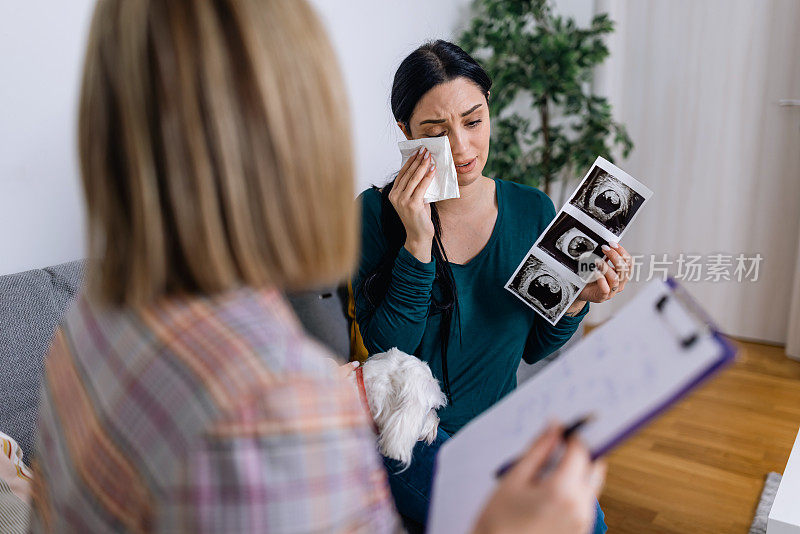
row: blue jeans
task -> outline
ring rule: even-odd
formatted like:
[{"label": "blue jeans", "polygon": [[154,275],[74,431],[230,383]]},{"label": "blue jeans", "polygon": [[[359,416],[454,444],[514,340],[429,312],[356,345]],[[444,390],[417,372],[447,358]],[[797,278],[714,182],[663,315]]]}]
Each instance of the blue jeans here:
[{"label": "blue jeans", "polygon": [[[397,508],[409,530],[422,532],[426,523],[432,487],[432,476],[435,456],[441,446],[450,436],[440,428],[433,443],[429,445],[422,441],[418,442],[413,451],[412,463],[407,470],[400,472],[402,468],[401,464],[395,460],[383,457],[384,465],[387,470],[390,488]],[[596,502],[596,519],[592,534],[603,534],[608,530],[604,520],[604,513]]]}]

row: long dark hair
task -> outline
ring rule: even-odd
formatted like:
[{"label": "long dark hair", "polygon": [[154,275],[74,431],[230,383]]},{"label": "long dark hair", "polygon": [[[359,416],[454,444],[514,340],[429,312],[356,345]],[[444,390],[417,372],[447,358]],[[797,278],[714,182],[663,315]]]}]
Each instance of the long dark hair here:
[{"label": "long dark hair", "polygon": [[[419,100],[434,87],[462,76],[478,85],[487,99],[492,82],[487,73],[472,57],[455,44],[441,40],[423,44],[403,60],[394,77],[391,96],[391,106],[394,117],[410,135],[410,118]],[[432,247],[432,256],[435,260],[435,281],[441,289],[441,297],[432,299],[431,313],[442,313],[440,328],[441,350],[444,390],[449,402],[453,402],[447,366],[447,355],[453,318],[455,317],[460,340],[460,319],[457,292],[454,278],[441,239],[442,233],[438,210],[431,204],[431,217],[435,232]],[[388,198],[394,184],[394,179],[381,190],[381,221],[382,231],[387,243],[387,251],[378,266],[364,281],[363,290],[371,308],[376,307],[388,291],[393,266],[397,255],[405,242],[406,232],[401,220]],[[414,354],[419,355],[419,347]]]}]

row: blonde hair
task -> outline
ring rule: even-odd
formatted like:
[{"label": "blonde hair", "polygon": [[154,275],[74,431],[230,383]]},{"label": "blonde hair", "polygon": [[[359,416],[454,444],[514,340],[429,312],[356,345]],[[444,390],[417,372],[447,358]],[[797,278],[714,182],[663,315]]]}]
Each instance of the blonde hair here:
[{"label": "blonde hair", "polygon": [[349,134],[347,100],[337,63],[322,25],[304,0],[100,0],[94,12],[83,74],[78,129],[80,164],[88,215],[89,293],[102,301],[123,305],[141,305],[163,296],[185,293],[215,293],[244,285],[299,288],[341,281],[354,267],[358,238],[353,198],[353,161]]}]

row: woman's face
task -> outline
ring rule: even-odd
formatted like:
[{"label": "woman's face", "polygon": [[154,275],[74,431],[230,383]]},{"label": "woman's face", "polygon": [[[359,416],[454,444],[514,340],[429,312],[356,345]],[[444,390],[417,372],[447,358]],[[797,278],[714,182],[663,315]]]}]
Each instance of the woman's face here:
[{"label": "woman's face", "polygon": [[409,120],[409,132],[402,124],[398,123],[408,139],[431,137],[446,135],[449,140],[458,177],[459,186],[467,186],[480,177],[487,161],[490,141],[490,122],[487,101],[479,86],[466,78],[460,77],[435,87],[426,93],[417,104]]}]

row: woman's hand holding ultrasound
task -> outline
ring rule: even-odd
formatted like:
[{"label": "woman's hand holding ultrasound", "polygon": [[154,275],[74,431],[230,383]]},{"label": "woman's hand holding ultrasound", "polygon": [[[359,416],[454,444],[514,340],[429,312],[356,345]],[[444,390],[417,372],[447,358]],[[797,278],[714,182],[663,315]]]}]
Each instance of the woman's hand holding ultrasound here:
[{"label": "woman's hand holding ultrasound", "polygon": [[605,301],[622,292],[631,275],[632,269],[632,257],[622,246],[616,243],[610,243],[611,246],[603,245],[602,249],[607,258],[605,261],[601,259],[596,260],[599,276],[596,280],[586,285],[578,296],[577,303],[586,301],[600,303]]}]

